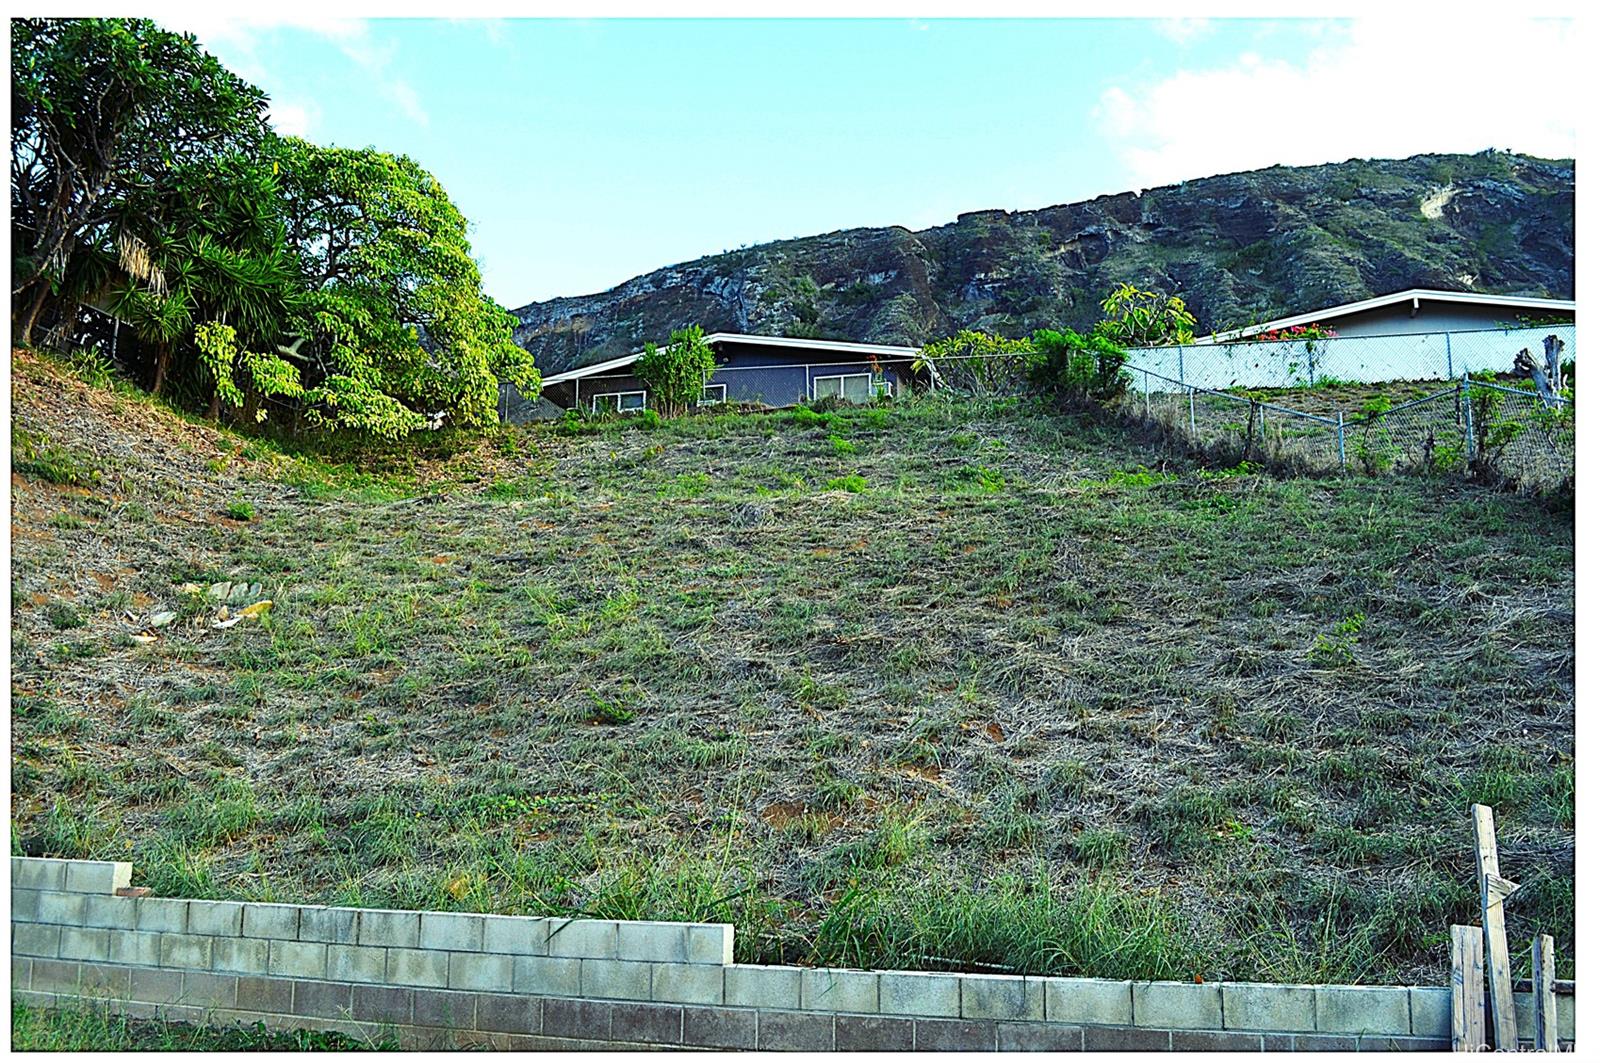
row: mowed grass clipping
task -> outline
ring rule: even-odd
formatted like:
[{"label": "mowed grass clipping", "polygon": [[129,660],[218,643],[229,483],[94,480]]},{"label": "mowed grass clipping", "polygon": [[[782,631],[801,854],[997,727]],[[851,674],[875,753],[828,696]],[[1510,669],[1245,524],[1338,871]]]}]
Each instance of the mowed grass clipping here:
[{"label": "mowed grass clipping", "polygon": [[[1573,964],[1573,543],[1571,507],[1424,477],[1296,478],[1180,460],[1119,424],[1012,405],[944,403],[510,429],[474,446],[431,440],[427,452],[316,460],[196,425],[27,357],[15,358],[14,409],[35,467],[13,479],[13,827],[17,852],[134,860],[137,880],[164,893],[384,906],[734,922],[739,960],[1169,978],[1441,983],[1447,971],[1447,926],[1476,920],[1469,804],[1494,804],[1504,873],[1525,887],[1508,909],[1512,940],[1553,932],[1563,976]],[[271,611],[221,631],[199,585],[259,581]]]}]

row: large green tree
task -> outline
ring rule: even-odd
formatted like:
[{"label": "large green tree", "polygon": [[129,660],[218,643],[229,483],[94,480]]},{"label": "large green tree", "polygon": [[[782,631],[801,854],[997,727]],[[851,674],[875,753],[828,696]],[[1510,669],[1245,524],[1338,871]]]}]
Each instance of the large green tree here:
[{"label": "large green tree", "polygon": [[130,200],[164,186],[175,170],[229,154],[254,154],[268,134],[265,122],[266,96],[198,48],[193,36],[165,31],[149,20],[28,18],[12,21],[12,107],[13,319],[18,340],[25,343],[53,296],[69,310],[108,278],[107,255],[122,237]]},{"label": "large green tree", "polygon": [[281,142],[279,158],[284,189],[288,238],[309,289],[295,329],[308,343],[300,353],[313,361],[306,397],[315,416],[326,422],[393,437],[423,426],[426,413],[442,414],[458,425],[473,427],[495,422],[499,379],[513,382],[526,393],[538,390],[538,378],[531,355],[512,341],[513,317],[485,296],[466,234],[467,224],[436,179],[410,159],[373,150],[320,147],[295,138]]}]

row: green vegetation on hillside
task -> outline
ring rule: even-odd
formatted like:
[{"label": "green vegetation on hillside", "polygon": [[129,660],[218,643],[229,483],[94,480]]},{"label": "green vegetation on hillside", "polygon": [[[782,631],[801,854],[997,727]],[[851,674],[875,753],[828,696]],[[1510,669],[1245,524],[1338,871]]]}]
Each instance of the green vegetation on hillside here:
[{"label": "green vegetation on hillside", "polygon": [[532,356],[511,341],[512,317],[485,297],[466,236],[467,224],[437,180],[409,159],[376,150],[324,147],[274,135],[265,122],[267,98],[198,48],[195,39],[138,19],[20,19],[12,22],[14,323],[21,344],[49,331],[62,344],[80,334],[83,307],[95,307],[127,323],[119,353],[153,390],[218,420],[225,408],[243,424],[309,422],[394,439],[439,419],[469,429],[495,423],[499,379],[538,392]]},{"label": "green vegetation on hillside", "polygon": [[46,1009],[13,1004],[11,1014],[13,1052],[160,1052],[353,1051],[393,1050],[398,1047],[393,1041],[370,1043],[332,1032],[270,1031],[263,1025],[225,1027],[156,1020],[133,1019],[112,1013],[96,1002],[86,1001],[74,1007]]},{"label": "green vegetation on hillside", "polygon": [[[1573,536],[1571,507],[1428,478],[1304,478],[1180,461],[1100,415],[1065,416],[1021,402],[925,400],[879,407],[504,429],[455,454],[393,451],[387,467],[315,462],[179,419],[25,353],[14,360],[13,688],[13,837],[17,852],[134,860],[137,881],[169,894],[509,912],[731,920],[740,959],[1139,976],[1438,983],[1444,976],[1448,924],[1476,918],[1468,804],[1496,806],[1503,874],[1525,885],[1508,912],[1513,940],[1554,932],[1563,973],[1573,964]],[[259,585],[271,609],[219,630],[217,583]]]}]

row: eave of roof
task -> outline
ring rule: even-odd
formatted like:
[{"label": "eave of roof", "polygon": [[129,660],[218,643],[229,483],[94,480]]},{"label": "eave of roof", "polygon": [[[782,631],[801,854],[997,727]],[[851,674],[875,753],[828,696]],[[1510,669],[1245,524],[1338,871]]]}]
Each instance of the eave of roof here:
[{"label": "eave of roof", "polygon": [[[914,357],[920,354],[920,348],[888,345],[726,333],[713,333],[704,338],[711,345],[736,342],[750,345],[891,357]],[[613,359],[578,368],[544,378],[541,384],[545,387],[629,366],[641,356],[641,351]]]},{"label": "eave of roof", "polygon": [[1306,313],[1298,314],[1257,325],[1212,334],[1195,340],[1196,345],[1216,344],[1254,335],[1267,331],[1313,323],[1326,323],[1339,317],[1409,301],[1458,303],[1575,313],[1576,301],[1531,297],[1501,296],[1481,293],[1459,292],[1415,288]]}]

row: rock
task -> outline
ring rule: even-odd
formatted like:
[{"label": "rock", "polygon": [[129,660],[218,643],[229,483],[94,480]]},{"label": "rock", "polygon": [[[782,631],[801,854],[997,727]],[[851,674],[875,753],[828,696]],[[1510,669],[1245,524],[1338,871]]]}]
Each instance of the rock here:
[{"label": "rock", "polygon": [[769,522],[772,515],[770,507],[755,503],[746,502],[736,507],[731,518],[732,523],[738,527],[754,527],[763,525]]},{"label": "rock", "polygon": [[232,587],[232,583],[228,581],[222,581],[211,585],[207,592],[207,596],[216,600],[226,600],[229,596]]},{"label": "rock", "polygon": [[169,626],[177,620],[178,614],[174,611],[167,610],[155,613],[150,617],[149,624],[151,628],[159,629]]}]

